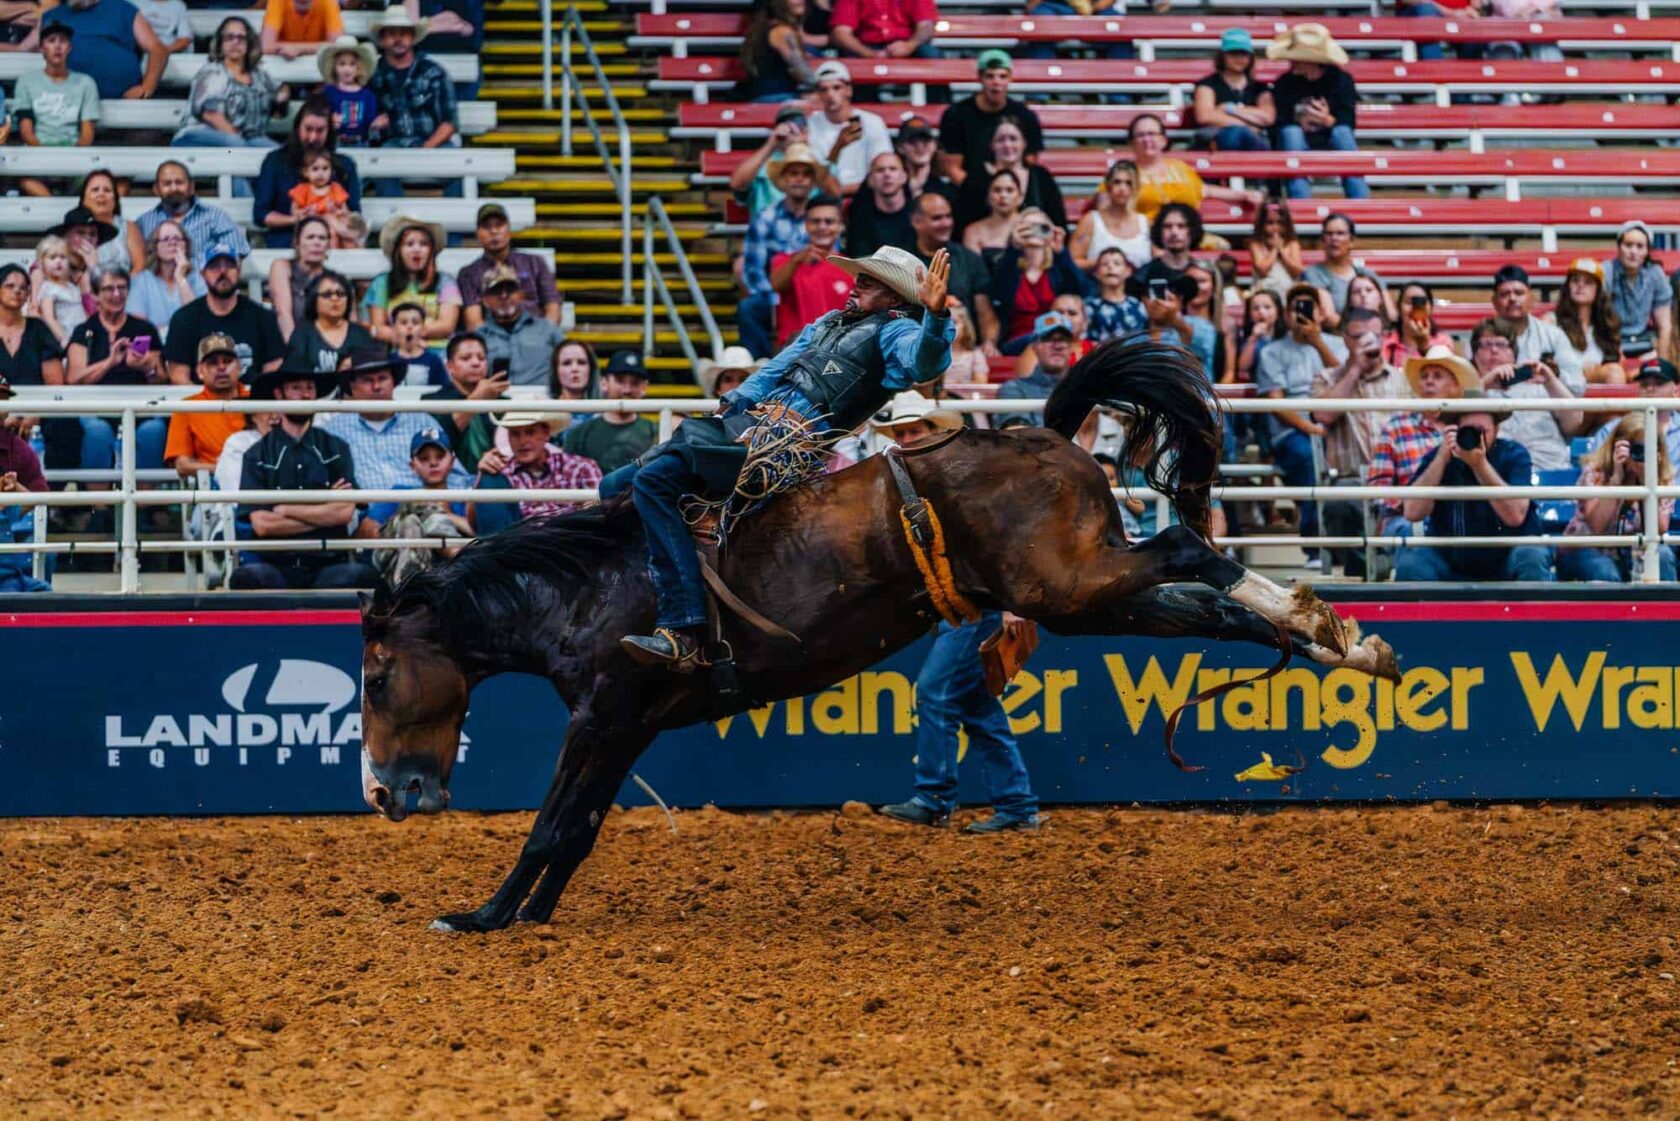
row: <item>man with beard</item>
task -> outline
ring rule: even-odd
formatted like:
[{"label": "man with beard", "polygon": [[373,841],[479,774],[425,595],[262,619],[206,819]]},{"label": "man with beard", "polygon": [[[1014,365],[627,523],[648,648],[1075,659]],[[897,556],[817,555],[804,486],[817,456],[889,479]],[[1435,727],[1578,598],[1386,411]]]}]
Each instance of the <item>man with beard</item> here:
[{"label": "man with beard", "polygon": [[242,229],[224,210],[197,200],[190,172],[184,164],[171,160],[159,165],[155,185],[159,202],[135,220],[142,238],[148,240],[159,225],[166,220],[172,220],[182,227],[192,247],[203,248],[219,242],[232,245],[241,259],[249,253],[251,248]]},{"label": "man with beard", "polygon": [[[244,490],[348,490],[357,487],[351,452],[344,440],[315,428],[312,413],[282,413],[278,423],[244,454],[240,486]],[[353,558],[353,554],[315,548],[292,552],[245,552],[228,585],[234,589],[282,589],[372,587],[379,580],[374,568]],[[240,505],[238,514],[256,539],[341,540],[347,538],[357,508],[354,502],[288,503],[270,505]],[[337,374],[310,370],[276,370],[255,377],[251,392],[254,398],[287,401],[312,400],[332,394]]]},{"label": "man with beard", "polygon": [[829,258],[857,279],[844,310],[823,315],[774,358],[723,399],[717,416],[687,418],[671,439],[602,481],[603,499],[631,491],[648,540],[650,574],[659,603],[653,634],[624,636],[621,646],[637,662],[687,674],[702,666],[701,633],[707,617],[704,584],[690,529],[679,507],[687,494],[714,501],[732,493],[749,451],[740,438],[760,423],[797,422],[811,433],[848,432],[866,421],[898,391],[935,381],[949,365],[954,325],[946,305],[950,258],[941,251],[927,267],[905,250],[886,246],[867,259]]},{"label": "man with beard", "polygon": [[1160,253],[1133,273],[1132,282],[1144,290],[1159,289],[1159,284],[1151,286],[1151,281],[1169,281],[1174,277],[1183,275],[1193,262],[1192,252],[1201,242],[1204,232],[1200,214],[1193,208],[1179,203],[1169,203],[1160,208],[1151,226],[1151,240]]},{"label": "man with beard", "polygon": [[258,374],[278,369],[286,350],[273,310],[247,299],[240,291],[240,252],[232,243],[214,242],[206,248],[200,266],[207,294],[180,308],[171,319],[164,354],[172,383],[189,385],[201,340],[212,334],[222,333],[233,339],[242,377],[248,383]]},{"label": "man with beard", "polygon": [[[416,21],[403,6],[391,6],[375,19],[372,29],[382,56],[368,87],[378,100],[381,116],[375,123],[385,122],[381,146],[389,148],[436,148],[460,145],[457,104],[454,86],[443,67],[433,59],[416,53],[416,44],[426,31],[425,21]],[[381,197],[403,197],[403,180],[385,178],[372,180],[371,192]],[[445,196],[460,197],[462,188],[460,179],[445,180]]]}]

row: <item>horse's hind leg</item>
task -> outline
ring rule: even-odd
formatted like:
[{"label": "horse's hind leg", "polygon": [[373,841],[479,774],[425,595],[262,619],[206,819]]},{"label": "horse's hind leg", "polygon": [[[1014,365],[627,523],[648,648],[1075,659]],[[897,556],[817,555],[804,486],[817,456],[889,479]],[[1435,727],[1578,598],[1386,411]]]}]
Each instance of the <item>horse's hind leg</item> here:
[{"label": "horse's hind leg", "polygon": [[1348,653],[1349,644],[1342,620],[1305,585],[1292,592],[1230,560],[1185,526],[1173,526],[1129,549],[1105,547],[1081,567],[1072,613],[1101,610],[1147,588],[1178,582],[1196,582],[1218,591],[1306,641],[1343,657]]}]

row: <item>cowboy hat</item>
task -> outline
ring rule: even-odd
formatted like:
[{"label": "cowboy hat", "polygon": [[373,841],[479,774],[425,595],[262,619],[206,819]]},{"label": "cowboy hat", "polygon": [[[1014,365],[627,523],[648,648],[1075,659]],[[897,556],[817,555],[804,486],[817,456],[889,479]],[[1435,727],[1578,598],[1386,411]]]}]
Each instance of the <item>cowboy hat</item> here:
[{"label": "cowboy hat", "polygon": [[247,377],[252,399],[276,399],[280,386],[292,381],[309,380],[314,382],[317,399],[326,399],[338,388],[338,373],[331,371],[322,371],[307,367],[290,367],[283,365],[274,371],[256,373]]},{"label": "cowboy hat", "polygon": [[819,172],[819,162],[808,145],[801,143],[794,143],[789,145],[781,157],[772,162],[767,174],[773,185],[780,189],[782,175],[789,166],[803,165],[809,168],[814,176]]},{"label": "cowboy hat", "polygon": [[90,226],[95,227],[97,242],[102,245],[118,236],[118,230],[113,224],[97,219],[87,206],[77,205],[66,212],[61,223],[48,229],[47,233],[52,236],[65,237],[70,229]]},{"label": "cowboy hat", "polygon": [[1468,413],[1483,412],[1491,417],[1496,427],[1509,421],[1513,415],[1511,409],[1495,409],[1492,404],[1504,398],[1495,396],[1480,386],[1464,391],[1461,400],[1480,400],[1485,407],[1457,412],[1451,415],[1451,420],[1458,421]]},{"label": "cowboy hat", "polygon": [[883,284],[907,303],[920,304],[920,285],[926,274],[926,268],[919,259],[909,252],[895,246],[881,246],[870,257],[857,259],[831,254],[826,260],[853,276],[868,275]]},{"label": "cowboy hat", "polygon": [[356,55],[360,64],[358,84],[366,85],[377,63],[377,53],[371,44],[360,41],[354,35],[341,35],[317,51],[317,66],[323,80],[329,83],[335,81],[334,67],[339,54],[348,53]]},{"label": "cowboy hat", "polygon": [[514,411],[492,417],[492,422],[497,428],[508,429],[516,429],[540,424],[547,426],[552,430],[554,423],[554,414],[536,411]]},{"label": "cowboy hat", "polygon": [[705,397],[715,396],[715,388],[722,373],[729,370],[737,371],[746,376],[753,374],[765,364],[766,359],[755,359],[748,349],[739,345],[725,347],[717,359],[700,359],[695,366],[695,374]]},{"label": "cowboy hat", "polygon": [[379,14],[373,21],[370,29],[372,34],[376,39],[384,29],[407,29],[414,32],[416,43],[428,34],[429,20],[425,19],[415,20],[402,5],[392,5]]},{"label": "cowboy hat", "polygon": [[914,423],[925,422],[937,428],[948,429],[960,429],[963,424],[961,417],[953,411],[939,408],[935,402],[912,389],[899,392],[878,412],[869,421],[874,428],[888,430]]},{"label": "cowboy hat", "polygon": [[1325,25],[1310,22],[1296,25],[1277,34],[1266,50],[1266,57],[1271,60],[1297,61],[1344,67],[1350,59],[1344,49],[1336,43]]},{"label": "cowboy hat", "polygon": [[1420,377],[1424,366],[1439,366],[1450,370],[1454,375],[1462,392],[1467,393],[1471,390],[1481,388],[1481,379],[1470,362],[1456,353],[1449,345],[1434,345],[1424,355],[1408,358],[1404,364],[1404,373],[1414,392],[1422,397]]},{"label": "cowboy hat", "polygon": [[410,215],[400,215],[384,225],[380,232],[379,247],[388,260],[393,260],[397,245],[403,233],[412,228],[420,228],[427,232],[431,239],[435,250],[440,251],[447,245],[447,236],[441,223],[429,222]]}]

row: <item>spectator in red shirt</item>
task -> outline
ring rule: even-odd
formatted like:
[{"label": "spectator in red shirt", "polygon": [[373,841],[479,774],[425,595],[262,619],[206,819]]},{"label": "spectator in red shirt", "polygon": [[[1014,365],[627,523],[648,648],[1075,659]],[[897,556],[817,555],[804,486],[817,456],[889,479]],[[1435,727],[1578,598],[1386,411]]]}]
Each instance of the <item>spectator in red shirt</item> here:
[{"label": "spectator in red shirt", "polygon": [[854,281],[852,277],[829,260],[842,231],[840,203],[832,197],[813,198],[808,204],[804,218],[808,244],[800,249],[775,255],[772,260],[771,283],[778,295],[777,314],[777,347],[785,347],[805,327],[827,312],[843,310]]},{"label": "spectator in red shirt", "polygon": [[938,58],[940,53],[931,45],[937,13],[934,0],[835,0],[831,26],[832,40],[843,55],[865,58]]}]

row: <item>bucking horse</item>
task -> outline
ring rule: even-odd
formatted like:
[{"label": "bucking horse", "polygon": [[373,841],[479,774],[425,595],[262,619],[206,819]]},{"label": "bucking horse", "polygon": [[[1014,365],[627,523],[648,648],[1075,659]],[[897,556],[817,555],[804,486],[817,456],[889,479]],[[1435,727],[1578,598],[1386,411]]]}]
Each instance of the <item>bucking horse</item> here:
[{"label": "bucking horse", "polygon": [[[720,625],[736,670],[737,711],[822,690],[864,670],[928,632],[941,596],[1015,613],[1059,635],[1131,635],[1257,642],[1325,664],[1397,679],[1395,655],[1375,634],[1358,641],[1336,613],[1304,587],[1289,591],[1218,552],[1208,538],[1222,416],[1210,385],[1189,353],[1139,335],[1106,342],[1073,367],[1050,394],[1042,427],[961,431],[939,444],[898,457],[877,456],[784,493],[733,526],[719,558],[721,580],[741,603],[786,631],[780,638],[728,611]],[[620,636],[647,630],[656,610],[641,523],[629,501],[614,501],[557,517],[528,521],[476,542],[446,562],[363,599],[363,787],[367,804],[395,822],[405,818],[411,793],[422,814],[443,810],[470,695],[481,681],[504,672],[534,673],[551,681],[570,713],[554,775],[514,868],[478,910],[437,919],[439,930],[486,931],[549,919],[635,762],[659,733],[720,716],[713,678],[639,667],[619,648]],[[1071,439],[1098,405],[1131,415],[1123,462],[1147,446],[1147,479],[1174,501],[1181,523],[1130,545],[1102,468]],[[938,518],[940,575],[908,533],[901,471]]]}]

